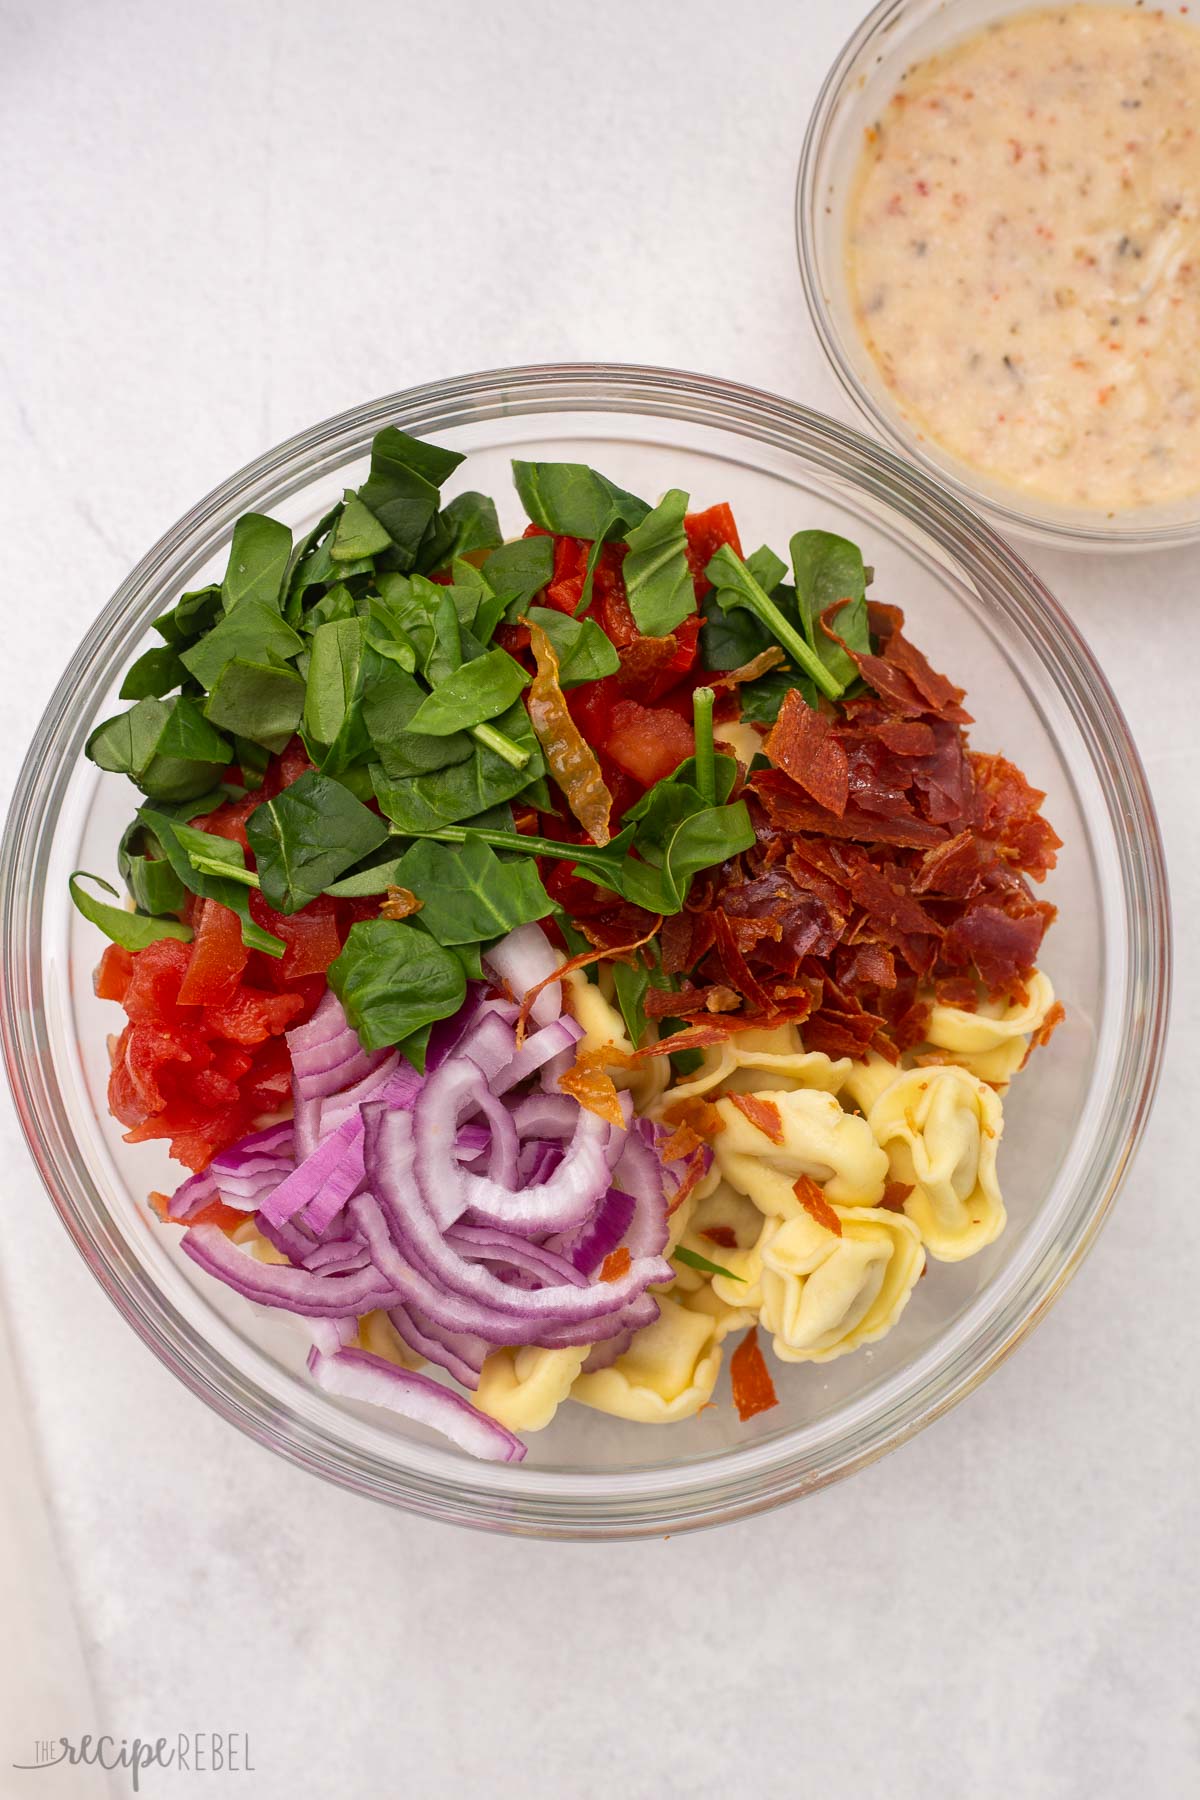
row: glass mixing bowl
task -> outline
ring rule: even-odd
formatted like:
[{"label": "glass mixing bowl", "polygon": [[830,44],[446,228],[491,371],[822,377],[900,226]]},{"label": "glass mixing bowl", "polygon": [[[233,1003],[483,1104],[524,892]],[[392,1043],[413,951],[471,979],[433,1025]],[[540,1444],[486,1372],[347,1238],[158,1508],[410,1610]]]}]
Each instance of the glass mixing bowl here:
[{"label": "glass mixing bowl", "polygon": [[[129,1322],[175,1373],[230,1421],[295,1462],[361,1493],[440,1518],[509,1532],[591,1538],[657,1533],[736,1518],[808,1492],[866,1463],[934,1419],[980,1380],[1044,1312],[1079,1263],[1110,1206],[1146,1117],[1159,1064],[1168,998],[1168,914],[1161,845],[1143,773],[1116,702],[1082,638],[1036,578],[990,530],[928,476],[848,429],[780,398],[691,374],[594,365],[519,369],[471,376],[393,395],[317,426],[256,461],[203,501],[145,556],[88,632],[50,703],[18,782],[0,863],[4,1043],[23,1125],[53,1201],[82,1255]],[[730,500],[748,541],[784,544],[798,526],[822,526],[858,539],[876,570],[875,594],[906,607],[916,642],[968,689],[976,746],[1009,749],[1040,788],[1066,847],[1047,890],[1062,912],[1044,957],[1068,1015],[1032,1079],[1013,1086],[1001,1165],[1011,1224],[999,1243],[966,1264],[932,1266],[894,1332],[875,1347],[822,1366],[775,1367],[780,1406],[742,1426],[722,1385],[717,1407],[686,1423],[652,1429],[567,1405],[518,1467],[479,1463],[391,1415],[331,1400],[308,1382],[302,1329],[278,1313],[254,1308],[197,1271],[147,1209],[146,1193],[176,1180],[160,1145],[126,1146],[105,1107],[106,1040],[121,1014],[92,995],[91,973],[103,941],[71,908],[66,878],[80,866],[115,879],[117,838],[132,812],[133,791],[82,758],[87,733],[116,707],[121,673],[147,640],[151,618],[222,568],[232,522],[247,509],[274,513],[303,532],[341,488],[361,481],[371,436],[389,422],[469,454],[457,482],[494,493],[510,530],[522,523],[507,466],[512,456],[584,460],[643,494],[684,486],[697,506]]]},{"label": "glass mixing bowl", "polygon": [[[1026,539],[1074,549],[1152,549],[1200,540],[1200,494],[1162,506],[1112,514],[1054,504],[994,480],[929,439],[899,410],[857,327],[850,298],[845,255],[846,211],[867,130],[878,118],[909,66],[1009,15],[1033,9],[1029,0],[881,0],[849,39],[827,75],[811,115],[801,155],[796,192],[796,229],[801,278],[813,325],[832,368],[858,412],[883,439],[920,464],[947,488],[985,510],[990,520]],[[1129,0],[1085,0],[1089,4],[1128,7]]]}]

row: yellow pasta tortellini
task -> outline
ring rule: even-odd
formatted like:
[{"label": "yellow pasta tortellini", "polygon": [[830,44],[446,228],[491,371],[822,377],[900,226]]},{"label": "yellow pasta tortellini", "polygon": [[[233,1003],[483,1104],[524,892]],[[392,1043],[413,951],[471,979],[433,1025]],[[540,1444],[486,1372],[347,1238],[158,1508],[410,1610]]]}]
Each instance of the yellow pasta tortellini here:
[{"label": "yellow pasta tortellini", "polygon": [[411,1371],[418,1371],[424,1366],[425,1358],[411,1350],[399,1334],[385,1311],[376,1310],[358,1317],[357,1336],[362,1349]]},{"label": "yellow pasta tortellini", "polygon": [[668,1295],[660,1295],[658,1320],[637,1333],[628,1349],[608,1368],[579,1376],[571,1390],[572,1398],[603,1412],[636,1422],[669,1423],[694,1415],[711,1398],[723,1356],[716,1340],[716,1320],[700,1311],[689,1309]]},{"label": "yellow pasta tortellini", "polygon": [[559,1405],[567,1398],[591,1347],[584,1345],[551,1350],[532,1346],[494,1350],[485,1359],[474,1401],[478,1408],[514,1432],[540,1430],[550,1423]]},{"label": "yellow pasta tortellini", "polygon": [[823,1187],[832,1204],[873,1206],[882,1196],[889,1165],[864,1118],[845,1112],[832,1093],[801,1088],[789,1093],[774,1091],[757,1096],[779,1115],[781,1142],[777,1142],[729,1098],[715,1102],[725,1128],[713,1141],[714,1156],[724,1178],[768,1213],[778,1212],[778,1204],[763,1198],[763,1173],[784,1173],[793,1180],[805,1173]]},{"label": "yellow pasta tortellini", "polygon": [[[573,970],[564,980],[568,1008],[585,1033],[578,1046],[578,1052],[598,1051],[609,1044],[624,1055],[631,1055],[634,1048],[628,1036],[620,1013],[597,984],[590,982],[583,970]],[[608,1071],[618,1089],[629,1089],[638,1112],[645,1112],[661,1095],[670,1077],[669,1059],[665,1056],[650,1057],[632,1069],[615,1064]]]},{"label": "yellow pasta tortellini", "polygon": [[1020,1004],[983,1000],[975,1012],[939,1004],[932,1005],[926,1034],[929,1044],[950,1054],[953,1060],[993,1086],[1003,1088],[1024,1063],[1032,1034],[1043,1024],[1055,1001],[1054,988],[1045,973],[1035,970],[1027,985],[1027,1000]]},{"label": "yellow pasta tortellini", "polygon": [[994,1091],[970,1071],[956,1065],[919,1067],[906,1072],[886,1090],[871,1110],[868,1123],[877,1141],[887,1152],[893,1177],[914,1189],[903,1204],[931,1255],[943,1261],[960,1261],[992,1243],[1004,1228],[1006,1217],[996,1175],[997,1146],[1004,1125],[1001,1103]]},{"label": "yellow pasta tortellini", "polygon": [[883,1209],[837,1208],[840,1236],[804,1212],[780,1226],[763,1249],[759,1322],[773,1335],[773,1349],[780,1360],[826,1362],[886,1335],[902,1312],[926,1262],[918,1231],[906,1217]]},{"label": "yellow pasta tortellini", "polygon": [[807,1087],[832,1092],[842,1085],[851,1067],[850,1059],[832,1059],[820,1052],[806,1052],[797,1026],[787,1024],[767,1030],[753,1030],[731,1034],[722,1044],[703,1050],[701,1068],[690,1081],[673,1087],[665,1098],[665,1104],[706,1094],[715,1089],[739,1092]]},{"label": "yellow pasta tortellini", "polygon": [[872,1052],[864,1059],[850,1062],[840,1090],[864,1115],[868,1115],[875,1102],[901,1072],[901,1068],[877,1053]]},{"label": "yellow pasta tortellini", "polygon": [[[679,1240],[687,1251],[732,1272],[731,1278],[717,1277],[681,1262],[676,1263],[672,1293],[689,1305],[691,1296],[711,1291],[711,1282],[721,1281],[721,1290],[712,1307],[700,1306],[720,1320],[726,1310],[745,1311],[748,1283],[755,1283],[762,1263],[756,1256],[765,1221],[761,1212],[750,1199],[719,1179],[719,1170],[710,1171],[710,1191],[698,1200],[687,1229]],[[710,1230],[734,1236],[734,1244],[716,1242],[704,1234]],[[737,1299],[721,1299],[721,1295],[736,1295]],[[753,1312],[747,1314],[747,1322],[752,1322]]]},{"label": "yellow pasta tortellini", "polygon": [[697,1287],[687,1291],[678,1291],[674,1295],[687,1309],[712,1318],[715,1330],[715,1341],[718,1345],[732,1332],[745,1329],[756,1322],[757,1314],[751,1307],[731,1305],[717,1294],[711,1282],[703,1277],[699,1277]]}]

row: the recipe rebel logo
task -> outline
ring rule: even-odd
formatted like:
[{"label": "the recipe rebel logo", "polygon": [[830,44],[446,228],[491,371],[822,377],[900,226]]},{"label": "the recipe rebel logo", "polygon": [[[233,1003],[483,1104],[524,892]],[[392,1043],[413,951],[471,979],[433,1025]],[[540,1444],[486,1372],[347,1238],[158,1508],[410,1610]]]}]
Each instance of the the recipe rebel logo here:
[{"label": "the recipe rebel logo", "polygon": [[109,1772],[123,1770],[128,1773],[133,1793],[141,1792],[141,1774],[150,1769],[170,1769],[201,1774],[232,1774],[255,1773],[248,1733],[199,1732],[160,1736],[152,1740],[85,1734],[76,1739],[63,1736],[36,1740],[32,1761],[13,1761],[12,1769],[28,1773],[65,1765],[71,1767],[96,1767]]}]

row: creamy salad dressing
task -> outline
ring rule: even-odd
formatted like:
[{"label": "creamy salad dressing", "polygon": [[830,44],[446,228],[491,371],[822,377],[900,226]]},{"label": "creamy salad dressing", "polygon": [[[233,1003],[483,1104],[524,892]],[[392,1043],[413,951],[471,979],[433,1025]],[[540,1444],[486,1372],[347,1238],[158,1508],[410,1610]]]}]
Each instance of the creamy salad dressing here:
[{"label": "creamy salad dressing", "polygon": [[1142,10],[1078,5],[1012,16],[910,69],[867,139],[848,213],[847,247],[850,288],[858,326],[898,406],[924,435],[998,480],[1063,504],[1116,512],[1200,493],[1200,32],[1185,22]]}]

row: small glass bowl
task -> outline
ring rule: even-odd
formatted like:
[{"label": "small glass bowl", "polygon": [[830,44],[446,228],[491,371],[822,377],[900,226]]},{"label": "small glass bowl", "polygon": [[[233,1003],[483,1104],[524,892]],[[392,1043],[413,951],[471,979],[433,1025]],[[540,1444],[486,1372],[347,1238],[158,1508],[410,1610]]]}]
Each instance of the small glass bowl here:
[{"label": "small glass bowl", "polygon": [[[788,401],[712,379],[667,371],[590,365],[520,369],[466,377],[388,397],[317,426],[261,458],[200,503],[145,556],[88,632],[50,703],[17,783],[0,861],[0,1023],[20,1117],[51,1196],[77,1247],[126,1318],[169,1367],[229,1420],[291,1460],[360,1493],[449,1521],[535,1536],[598,1538],[652,1534],[737,1518],[808,1492],[860,1466],[912,1434],[976,1385],[1043,1313],[1080,1262],[1113,1199],[1147,1115],[1161,1054],[1168,995],[1169,930],[1162,849],[1142,769],[1117,705],[1086,644],[1038,580],[994,533],[930,478],[851,430]],[[159,1144],[127,1146],[106,1108],[107,1036],[122,1022],[118,1008],[94,998],[91,977],[103,940],[70,906],[66,877],[78,867],[115,879],[116,846],[136,799],[128,784],[83,759],[86,735],[117,707],[120,676],[176,595],[221,572],[233,520],[253,508],[306,530],[340,488],[361,481],[372,434],[390,423],[470,454],[454,482],[496,494],[506,530],[522,526],[507,467],[513,455],[588,461],[635,492],[687,487],[696,506],[729,500],[749,540],[784,544],[800,524],[855,536],[876,569],[875,592],[906,607],[916,641],[968,688],[977,746],[1009,749],[1041,789],[1066,846],[1047,890],[1062,912],[1044,958],[1069,1014],[1032,1078],[1012,1089],[1001,1166],[1011,1223],[1001,1241],[968,1263],[932,1266],[891,1336],[869,1349],[822,1366],[774,1367],[781,1405],[742,1426],[722,1384],[717,1407],[688,1422],[655,1429],[566,1405],[517,1467],[476,1462],[391,1414],[334,1401],[308,1381],[302,1328],[279,1312],[254,1307],[199,1272],[150,1213],[145,1196],[179,1179]]]},{"label": "small glass bowl", "polygon": [[[801,278],[812,321],[829,363],[858,412],[883,439],[932,473],[950,491],[983,509],[992,522],[1026,540],[1079,550],[1142,550],[1168,547],[1200,540],[1200,494],[1164,506],[1114,513],[1057,505],[994,480],[921,433],[896,405],[856,324],[849,291],[845,251],[846,211],[867,128],[877,119],[909,66],[943,50],[1000,18],[1033,9],[1029,0],[881,0],[848,40],[825,79],[811,115],[802,150],[796,188],[796,234]],[[1128,0],[1085,0],[1089,4],[1128,7]]]}]

